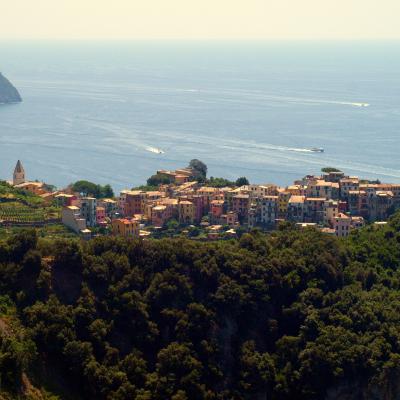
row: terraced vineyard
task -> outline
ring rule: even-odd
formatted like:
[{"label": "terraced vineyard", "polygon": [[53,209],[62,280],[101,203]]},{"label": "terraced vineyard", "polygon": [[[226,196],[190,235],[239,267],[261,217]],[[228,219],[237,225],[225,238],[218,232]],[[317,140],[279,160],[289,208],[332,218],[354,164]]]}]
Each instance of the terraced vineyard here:
[{"label": "terraced vineyard", "polygon": [[35,208],[27,206],[17,202],[7,202],[9,203],[0,204],[0,220],[7,223],[26,224],[44,223],[51,220],[60,219],[60,213],[58,209],[53,207],[43,208]]}]

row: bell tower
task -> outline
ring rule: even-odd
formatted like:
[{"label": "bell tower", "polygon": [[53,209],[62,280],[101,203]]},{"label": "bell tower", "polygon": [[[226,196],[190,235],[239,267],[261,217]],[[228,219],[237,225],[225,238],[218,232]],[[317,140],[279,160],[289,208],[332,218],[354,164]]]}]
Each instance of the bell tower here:
[{"label": "bell tower", "polygon": [[17,185],[25,182],[25,173],[24,169],[20,160],[18,160],[13,175],[13,185]]}]

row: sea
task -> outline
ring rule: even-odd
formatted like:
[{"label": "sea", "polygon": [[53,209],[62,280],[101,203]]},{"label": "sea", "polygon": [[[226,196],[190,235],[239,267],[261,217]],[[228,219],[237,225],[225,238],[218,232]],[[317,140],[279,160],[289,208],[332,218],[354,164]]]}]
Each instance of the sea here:
[{"label": "sea", "polygon": [[[76,180],[85,179],[101,184],[109,183],[116,191],[141,185],[158,169],[173,169],[186,166],[195,157],[208,165],[209,176],[222,177],[232,180],[245,175],[252,183],[275,183],[283,186],[308,174],[318,174],[323,166],[336,167],[351,175],[388,182],[400,182],[400,41],[325,41],[90,41],[0,41],[0,70],[19,90],[23,98],[22,104],[0,105],[0,179],[10,179],[17,160],[21,159],[29,180],[38,179],[61,188]],[[324,148],[322,153],[312,152],[311,148]]]}]

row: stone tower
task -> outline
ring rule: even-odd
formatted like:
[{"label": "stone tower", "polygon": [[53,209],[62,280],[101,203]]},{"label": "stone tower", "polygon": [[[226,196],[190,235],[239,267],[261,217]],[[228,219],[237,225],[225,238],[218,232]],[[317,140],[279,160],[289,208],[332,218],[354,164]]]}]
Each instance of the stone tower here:
[{"label": "stone tower", "polygon": [[13,185],[17,185],[25,182],[25,173],[24,169],[20,160],[18,160],[13,175]]}]

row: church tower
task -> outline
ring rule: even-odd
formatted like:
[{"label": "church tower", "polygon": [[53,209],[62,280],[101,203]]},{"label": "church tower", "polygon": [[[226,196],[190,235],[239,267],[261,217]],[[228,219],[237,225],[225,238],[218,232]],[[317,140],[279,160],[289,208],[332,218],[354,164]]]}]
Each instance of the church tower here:
[{"label": "church tower", "polygon": [[25,173],[24,169],[20,160],[18,160],[18,161],[15,168],[13,176],[13,185],[17,185],[25,182]]}]

